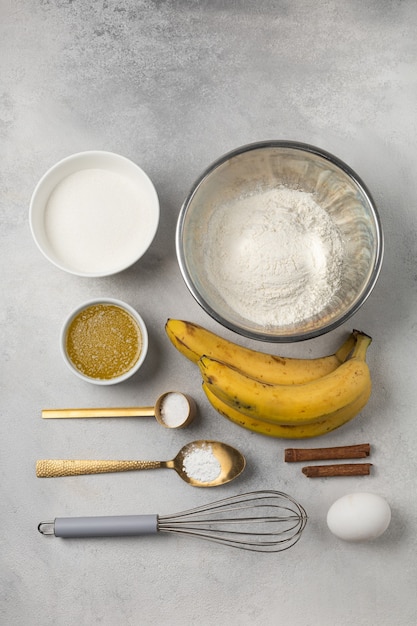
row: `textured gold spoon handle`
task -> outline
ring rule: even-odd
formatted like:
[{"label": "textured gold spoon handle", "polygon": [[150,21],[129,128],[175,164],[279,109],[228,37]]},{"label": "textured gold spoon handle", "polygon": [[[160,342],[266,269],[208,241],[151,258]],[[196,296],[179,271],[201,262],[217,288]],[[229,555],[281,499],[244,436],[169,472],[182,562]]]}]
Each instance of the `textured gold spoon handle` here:
[{"label": "textured gold spoon handle", "polygon": [[117,472],[138,470],[155,469],[166,467],[165,463],[160,461],[136,461],[104,460],[38,460],[36,466],[36,473],[37,477],[54,477]]}]

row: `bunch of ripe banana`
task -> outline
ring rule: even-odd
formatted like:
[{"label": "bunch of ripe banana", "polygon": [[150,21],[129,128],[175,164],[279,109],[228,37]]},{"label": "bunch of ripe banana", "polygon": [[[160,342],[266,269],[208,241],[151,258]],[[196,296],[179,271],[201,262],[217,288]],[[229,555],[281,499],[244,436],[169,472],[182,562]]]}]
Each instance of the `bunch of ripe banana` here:
[{"label": "bunch of ripe banana", "polygon": [[309,438],[326,434],[351,420],[364,408],[371,394],[371,378],[366,359],[366,353],[372,338],[362,332],[354,330],[334,354],[315,359],[301,359],[276,356],[240,346],[221,337],[196,324],[181,320],[169,319],[165,327],[168,337],[176,348],[187,358],[198,365],[203,379],[203,389],[211,405],[222,415],[240,426],[255,432],[273,437],[292,439]]}]

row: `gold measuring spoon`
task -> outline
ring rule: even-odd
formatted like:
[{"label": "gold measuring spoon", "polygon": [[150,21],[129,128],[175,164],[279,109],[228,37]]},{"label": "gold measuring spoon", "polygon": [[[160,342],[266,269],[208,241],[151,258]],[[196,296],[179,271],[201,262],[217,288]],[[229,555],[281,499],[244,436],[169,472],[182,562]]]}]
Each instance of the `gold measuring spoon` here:
[{"label": "gold measuring spoon", "polygon": [[167,428],[183,428],[189,425],[194,418],[196,413],[196,405],[193,399],[183,393],[175,391],[170,391],[161,395],[157,400],[154,407],[107,408],[55,409],[46,409],[42,410],[42,418],[48,419],[57,418],[90,418],[113,417],[155,417],[159,424]]},{"label": "gold measuring spoon", "polygon": [[187,444],[182,448],[173,460],[166,461],[104,460],[39,460],[36,464],[36,477],[56,477],[115,472],[163,468],[174,469],[184,481],[194,486],[203,487],[210,487],[224,484],[239,476],[244,469],[246,464],[245,458],[239,451],[224,443],[208,440],[199,440]]}]

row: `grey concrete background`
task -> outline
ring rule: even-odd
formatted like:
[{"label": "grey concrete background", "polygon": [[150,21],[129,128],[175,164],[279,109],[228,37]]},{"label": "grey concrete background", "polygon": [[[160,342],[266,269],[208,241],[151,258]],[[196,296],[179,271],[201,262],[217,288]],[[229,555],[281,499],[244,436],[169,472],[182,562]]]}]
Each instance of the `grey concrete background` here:
[{"label": "grey concrete background", "polygon": [[[0,524],[1,546],[0,622],[6,626],[218,625],[287,624],[291,626],[410,626],[417,623],[416,576],[416,328],[416,200],[417,4],[413,1],[314,0],[263,2],[112,0],[93,2],[54,0],[0,0],[0,113],[1,315]],[[249,142],[270,138],[306,141],[334,153],[356,170],[370,188],[379,209],[386,234],[385,264],[377,287],[361,311],[346,326],[313,341],[272,348],[279,354],[313,356],[332,351],[346,332],[356,326],[374,336],[369,358],[374,384],[373,397],[359,418],[314,445],[344,445],[370,441],[374,466],[371,477],[311,481],[282,461],[286,441],[265,439],[240,429],[220,417],[205,402],[196,368],[175,351],[163,333],[167,316],[194,320],[229,338],[233,335],[209,319],[189,295],[180,275],[174,249],[174,228],[182,201],[200,171],[226,151]],[[135,160],[151,176],[161,200],[161,222],[157,237],[143,260],[121,275],[103,279],[82,279],[63,273],[44,260],[31,239],[28,223],[29,198],[39,178],[56,161],[74,152],[92,149],[112,150]],[[36,530],[38,522],[58,516],[173,512],[238,492],[262,488],[280,488],[301,500],[311,517],[300,544],[282,555],[257,555],[172,536],[138,539],[67,541],[42,537]],[[121,298],[138,308],[150,331],[150,354],[141,372],[128,383],[107,390],[80,382],[66,369],[58,350],[60,326],[70,310],[88,298],[105,295]],[[240,480],[216,490],[194,490],[169,471],[41,480],[34,477],[37,458],[172,458],[183,443],[202,437],[219,439],[235,445],[247,455],[248,469]],[[168,388],[189,392],[199,403],[200,417],[191,428],[178,432],[164,431],[152,420],[42,422],[42,407],[147,405]],[[337,497],[354,490],[368,490],[385,496],[393,509],[392,525],[375,543],[349,545],[334,538],[325,527],[326,510]],[[242,339],[243,344],[259,348],[257,343]]]}]

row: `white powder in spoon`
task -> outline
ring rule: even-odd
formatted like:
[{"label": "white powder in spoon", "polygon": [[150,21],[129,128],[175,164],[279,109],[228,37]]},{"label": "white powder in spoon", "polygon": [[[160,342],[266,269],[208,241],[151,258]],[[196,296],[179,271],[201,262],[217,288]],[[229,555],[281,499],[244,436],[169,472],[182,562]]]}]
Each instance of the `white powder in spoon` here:
[{"label": "white powder in spoon", "polygon": [[203,482],[210,482],[216,479],[220,475],[221,469],[220,463],[213,452],[212,446],[209,444],[205,444],[202,446],[197,446],[193,447],[188,451],[183,460],[183,468],[188,477]]},{"label": "white powder in spoon", "polygon": [[74,172],[58,184],[50,195],[45,211],[45,232],[51,248],[58,259],[73,270],[89,273],[112,271],[116,271],[133,261],[143,246],[142,239],[148,237],[148,220],[153,218],[148,215],[144,194],[127,176],[108,170],[94,168]]},{"label": "white powder in spoon", "polygon": [[214,284],[228,306],[242,317],[266,327],[290,325],[310,318],[321,312],[330,302],[340,285],[344,251],[340,232],[330,215],[315,202],[312,194],[288,188],[276,188],[252,197],[244,197],[217,208],[210,219],[205,254],[205,267],[208,279]]},{"label": "white powder in spoon", "polygon": [[174,392],[170,392],[163,398],[160,409],[160,414],[165,425],[172,428],[180,427],[186,420],[190,411],[190,407],[186,398],[180,393]]}]

